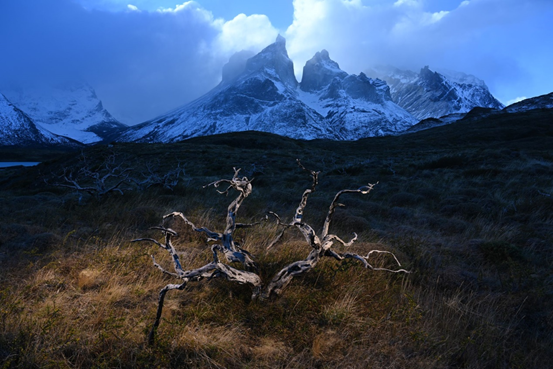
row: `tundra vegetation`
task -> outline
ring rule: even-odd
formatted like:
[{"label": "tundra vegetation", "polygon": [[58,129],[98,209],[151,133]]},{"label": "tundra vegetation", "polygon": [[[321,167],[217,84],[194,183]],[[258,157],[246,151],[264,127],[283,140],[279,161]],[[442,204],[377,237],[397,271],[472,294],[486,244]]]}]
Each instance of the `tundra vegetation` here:
[{"label": "tundra vegetation", "polygon": [[[553,355],[553,154],[553,128],[549,111],[462,123],[403,136],[366,139],[355,142],[297,141],[262,133],[246,132],[194,139],[169,145],[120,144],[90,147],[83,151],[91,168],[99,168],[112,154],[124,159],[129,176],[147,175],[147,165],[160,174],[186,167],[186,175],[171,190],[161,185],[140,188],[134,185],[100,196],[83,196],[77,189],[58,186],[64,173],[77,173],[82,166],[79,153],[33,153],[42,164],[31,168],[9,168],[0,171],[0,357],[3,367],[73,367],[322,368],[327,367],[438,368],[459,367],[482,368],[547,368]],[[312,248],[293,222],[303,193],[313,180],[293,162],[300,157],[305,168],[321,170],[322,174],[302,214],[302,222],[311,226],[321,240],[330,205],[341,190],[376,181],[380,182],[367,194],[345,194],[339,199],[348,207],[334,207],[331,232],[347,244],[354,231],[358,239],[348,247],[337,241],[330,249],[337,254],[367,255],[371,250],[390,251],[412,274],[371,271],[355,258],[324,257],[299,278],[293,278],[278,297],[252,300],[252,287],[222,278],[208,278],[166,295],[154,345],[148,345],[147,336],[156,317],[160,288],[174,282],[175,277],[152,266],[152,259],[166,271],[175,259],[155,242],[130,242],[145,237],[165,245],[169,227],[177,236],[170,236],[184,271],[198,269],[214,260],[211,244],[206,244],[206,232],[196,232],[193,227],[224,231],[228,225],[227,208],[239,194],[232,188],[228,196],[217,195],[208,183],[217,183],[232,167],[241,168],[240,175],[253,179],[254,190],[240,206],[240,221],[245,225],[260,222],[260,214],[279,214],[252,227],[235,227],[231,238],[255,264],[227,261],[228,265],[240,271],[251,270],[267,283],[288,266],[307,258]],[[370,255],[374,268],[400,269],[390,254]],[[2,158],[18,161],[29,153],[12,148],[2,151]],[[159,221],[178,210],[189,222],[175,215]]]}]

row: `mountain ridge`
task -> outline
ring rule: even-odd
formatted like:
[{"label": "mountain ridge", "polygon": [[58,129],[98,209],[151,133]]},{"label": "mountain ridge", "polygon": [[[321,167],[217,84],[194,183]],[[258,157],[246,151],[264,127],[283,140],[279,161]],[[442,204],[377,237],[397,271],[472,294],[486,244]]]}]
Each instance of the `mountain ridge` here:
[{"label": "mountain ridge", "polygon": [[0,144],[4,146],[34,146],[38,147],[53,146],[76,146],[80,144],[69,138],[57,135],[35,124],[31,118],[13,104],[0,92]]},{"label": "mountain ridge", "polygon": [[203,96],[177,110],[126,130],[118,140],[142,142],[172,142],[202,135],[209,135],[233,131],[257,130],[274,133],[293,138],[308,139],[323,138],[343,140],[354,140],[363,137],[383,135],[402,130],[416,123],[409,113],[393,103],[386,84],[369,78],[364,74],[350,75],[339,69],[338,64],[330,59],[326,50],[317,53],[304,67],[304,77],[299,84],[294,75],[293,63],[288,56],[285,39],[280,35],[274,43],[268,46],[259,53],[245,60],[244,54],[233,57],[223,69],[223,78],[220,84]]},{"label": "mountain ridge", "polygon": [[500,109],[505,108],[489,91],[485,83],[474,76],[459,72],[446,71],[441,73],[430,70],[429,66],[422,67],[419,73],[408,70],[403,70],[390,66],[378,66],[368,71],[369,75],[386,81],[390,87],[393,101],[411,113],[415,118],[422,120],[429,118],[439,118],[451,114],[466,113],[475,107],[482,107]]},{"label": "mountain ridge", "polygon": [[114,118],[104,107],[102,102],[97,96],[93,88],[87,84],[79,82],[62,84],[53,87],[47,86],[9,89],[3,92],[10,100],[16,106],[34,121],[34,123],[55,134],[65,136],[86,144],[97,143],[114,137],[117,132],[128,127]]}]

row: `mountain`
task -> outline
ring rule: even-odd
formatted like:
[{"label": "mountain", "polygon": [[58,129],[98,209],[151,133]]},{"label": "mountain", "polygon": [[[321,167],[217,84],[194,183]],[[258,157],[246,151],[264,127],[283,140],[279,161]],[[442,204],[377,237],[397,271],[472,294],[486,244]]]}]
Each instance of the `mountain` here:
[{"label": "mountain", "polygon": [[338,64],[329,58],[329,54],[326,50],[322,50],[306,63],[303,69],[303,76],[300,85],[300,99],[323,116],[338,137],[348,140],[353,140],[365,137],[379,136],[397,133],[407,129],[417,122],[409,113],[393,102],[388,85],[382,80],[369,78],[363,73],[356,75],[349,75],[340,69]]},{"label": "mountain", "polygon": [[44,87],[20,88],[4,91],[5,95],[19,108],[23,111],[38,125],[56,134],[68,137],[86,144],[97,142],[111,138],[127,127],[127,126],[119,122],[103,107],[102,103],[98,98],[93,88],[86,84],[80,83],[73,83],[52,87]]},{"label": "mountain", "polygon": [[71,139],[54,134],[35,124],[32,119],[11,103],[4,95],[0,93],[0,145],[5,146],[44,146],[65,145],[75,146],[79,144]]},{"label": "mountain", "polygon": [[503,105],[490,93],[484,82],[473,76],[458,72],[446,71],[437,72],[430,70],[428,66],[421,69],[419,73],[407,70],[402,70],[389,66],[380,66],[366,72],[373,77],[382,79],[388,83],[393,101],[409,112],[416,118],[420,120],[428,118],[439,118],[450,114],[465,113],[476,107],[481,107],[497,109],[502,109]]},{"label": "mountain", "polygon": [[311,139],[320,138],[353,140],[363,137],[381,135],[404,129],[416,122],[411,115],[393,103],[385,82],[372,80],[363,74],[358,76],[350,75],[340,70],[337,63],[333,62],[325,50],[317,54],[305,64],[303,81],[299,84],[295,77],[293,64],[287,53],[285,39],[279,36],[276,41],[254,56],[242,53],[233,56],[223,70],[223,77],[220,84],[202,97],[174,111],[155,119],[130,128],[121,135],[119,141],[156,142],[173,142],[193,137],[248,130],[263,131],[299,139]]},{"label": "mountain", "polygon": [[526,99],[508,106],[504,110],[510,113],[523,112],[532,110],[537,109],[553,109],[553,92],[548,94]]}]

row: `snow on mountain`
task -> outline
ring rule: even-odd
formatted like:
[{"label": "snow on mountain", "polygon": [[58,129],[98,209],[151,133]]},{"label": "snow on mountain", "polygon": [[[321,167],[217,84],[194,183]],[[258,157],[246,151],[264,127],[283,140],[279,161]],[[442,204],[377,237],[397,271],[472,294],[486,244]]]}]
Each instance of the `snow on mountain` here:
[{"label": "snow on mountain", "polygon": [[251,130],[263,131],[299,139],[309,139],[322,138],[351,140],[369,136],[381,135],[405,129],[416,122],[412,116],[394,103],[384,82],[371,80],[363,74],[355,76],[340,70],[338,64],[331,60],[326,51],[322,51],[306,64],[302,84],[298,83],[295,77],[293,64],[287,53],[285,39],[279,36],[276,41],[257,54],[248,58],[246,53],[235,54],[223,69],[223,78],[221,83],[205,95],[179,109],[148,122],[129,128],[118,140],[144,142],[172,142],[194,137],[229,132]]},{"label": "snow on mountain", "polygon": [[418,119],[435,118],[458,113],[466,113],[475,107],[482,107],[498,109],[502,109],[503,105],[492,96],[484,82],[473,76],[458,72],[444,70],[440,73],[430,70],[428,66],[422,68],[418,74],[414,72],[402,70],[389,66],[380,66],[368,71],[369,75],[385,80],[389,84],[392,100],[409,112]]},{"label": "snow on mountain", "polygon": [[39,126],[35,125],[32,119],[11,103],[4,95],[0,93],[0,145],[11,146],[38,146],[61,145],[77,145],[77,143],[67,138],[56,135],[46,130]]},{"label": "snow on mountain", "polygon": [[235,57],[225,66],[222,83],[203,96],[179,109],[151,121],[130,128],[118,139],[122,141],[153,142],[173,142],[192,137],[210,135],[228,132],[252,130],[263,131],[301,139],[328,138],[337,138],[319,113],[307,106],[297,98],[297,82],[294,75],[293,64],[287,54],[284,38],[279,36],[276,41],[254,56],[246,60],[242,57]]},{"label": "snow on mountain", "polygon": [[539,96],[533,98],[529,98],[516,103],[509,105],[503,110],[510,113],[522,112],[537,109],[553,109],[553,92],[551,93]]},{"label": "snow on mountain", "polygon": [[45,87],[19,88],[3,92],[6,96],[38,125],[56,134],[66,136],[86,144],[101,141],[115,132],[119,131],[127,126],[117,121],[103,106],[92,87],[85,84],[68,84],[63,86],[51,87]]},{"label": "snow on mountain", "polygon": [[364,137],[379,136],[393,134],[406,130],[417,122],[409,113],[392,101],[388,84],[378,79],[374,80],[361,73],[357,75],[349,75],[340,69],[338,64],[330,58],[327,50],[322,50],[304,65],[299,97],[302,101],[322,115],[340,139],[353,140]]}]

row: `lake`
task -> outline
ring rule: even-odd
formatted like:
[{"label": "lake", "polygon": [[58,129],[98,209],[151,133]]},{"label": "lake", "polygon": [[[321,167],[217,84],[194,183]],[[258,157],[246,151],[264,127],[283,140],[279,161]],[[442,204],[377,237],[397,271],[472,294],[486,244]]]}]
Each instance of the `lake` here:
[{"label": "lake", "polygon": [[41,163],[39,162],[0,162],[0,168],[4,168],[18,166],[35,166]]}]

